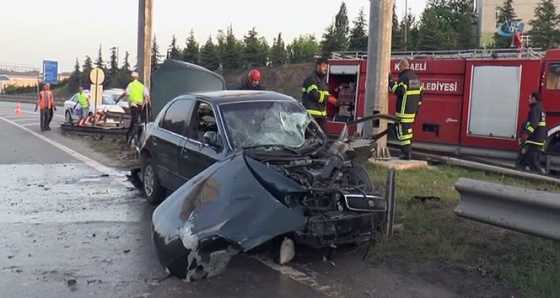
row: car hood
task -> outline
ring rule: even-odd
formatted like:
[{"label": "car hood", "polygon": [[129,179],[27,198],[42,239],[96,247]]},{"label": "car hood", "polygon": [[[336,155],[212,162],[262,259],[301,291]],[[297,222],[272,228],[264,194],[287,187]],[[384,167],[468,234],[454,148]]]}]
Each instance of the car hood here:
[{"label": "car hood", "polygon": [[172,194],[161,204],[157,207],[153,214],[153,223],[158,235],[162,235],[162,239],[171,239],[178,233],[181,237],[184,245],[190,248],[199,246],[202,240],[217,237],[221,237],[242,250],[247,251],[279,235],[297,230],[306,223],[306,217],[290,209],[276,198],[291,192],[298,192],[302,190],[300,186],[273,170],[243,154],[239,153],[227,159],[217,162],[190,180]]},{"label": "car hood", "polygon": [[182,94],[198,92],[218,91],[226,89],[226,84],[223,77],[207,69],[197,65],[181,61],[170,59],[166,59],[151,76],[151,88],[150,95],[152,103],[152,111],[153,115],[158,115],[162,108],[172,99]]}]

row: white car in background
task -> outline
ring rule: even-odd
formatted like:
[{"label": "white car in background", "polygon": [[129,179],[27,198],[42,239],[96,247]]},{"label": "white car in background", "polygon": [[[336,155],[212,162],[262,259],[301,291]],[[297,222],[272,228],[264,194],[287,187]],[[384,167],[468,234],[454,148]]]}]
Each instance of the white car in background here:
[{"label": "white car in background", "polygon": [[[77,105],[77,92],[68,100],[64,102],[65,115],[65,119],[67,123],[72,123],[75,118],[77,123],[81,111],[79,103]],[[124,109],[115,103],[111,94],[104,91],[102,98],[101,104],[97,106],[97,111],[102,112],[111,112],[124,114],[126,113]],[[94,104],[90,104],[88,116],[92,116],[94,114],[95,108]],[[108,119],[107,123],[115,123],[117,122]],[[83,91],[88,95],[90,95],[90,91]],[[73,107],[76,106],[76,108]]]},{"label": "white car in background", "polygon": [[[115,88],[110,89],[104,90],[104,94],[105,94],[111,97],[113,101],[117,99],[119,97],[124,93],[125,93],[125,89]],[[128,100],[129,100],[128,96],[125,96],[116,104],[125,110],[124,111],[128,114],[129,112],[129,104]]]}]

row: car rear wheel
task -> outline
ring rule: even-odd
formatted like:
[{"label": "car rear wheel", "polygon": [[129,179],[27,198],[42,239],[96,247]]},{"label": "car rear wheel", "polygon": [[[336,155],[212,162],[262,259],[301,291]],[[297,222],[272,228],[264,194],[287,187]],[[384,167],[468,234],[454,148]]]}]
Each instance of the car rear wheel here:
[{"label": "car rear wheel", "polygon": [[166,189],[162,186],[160,182],[154,167],[151,159],[148,156],[143,164],[142,170],[143,184],[143,188],[146,198],[148,202],[154,205],[158,204],[162,202],[166,193]]},{"label": "car rear wheel", "polygon": [[72,124],[72,118],[70,113],[71,112],[67,110],[65,113],[65,119],[66,123]]}]

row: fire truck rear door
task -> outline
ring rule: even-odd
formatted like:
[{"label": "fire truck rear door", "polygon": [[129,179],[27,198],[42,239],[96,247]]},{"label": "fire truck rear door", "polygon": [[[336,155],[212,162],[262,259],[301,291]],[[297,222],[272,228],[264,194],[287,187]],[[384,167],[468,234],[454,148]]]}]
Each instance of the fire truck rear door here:
[{"label": "fire truck rear door", "polygon": [[517,134],[517,123],[519,107],[521,76],[521,66],[517,65],[513,66],[503,66],[473,65],[470,90],[468,123],[467,134],[472,137],[477,137],[475,136],[505,139],[513,139]]}]

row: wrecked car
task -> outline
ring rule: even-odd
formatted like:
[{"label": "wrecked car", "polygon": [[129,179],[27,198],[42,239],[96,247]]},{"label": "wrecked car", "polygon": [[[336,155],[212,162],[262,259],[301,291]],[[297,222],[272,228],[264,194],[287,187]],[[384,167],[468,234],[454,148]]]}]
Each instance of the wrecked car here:
[{"label": "wrecked car", "polygon": [[[248,252],[266,243],[283,239],[317,248],[368,241],[387,217],[387,199],[373,184],[366,169],[356,159],[360,154],[350,146],[344,133],[335,143],[329,141],[323,131],[297,100],[285,95],[268,91],[217,91],[181,95],[166,104],[153,122],[148,123],[144,128],[138,144],[141,175],[147,200],[158,205],[152,216],[153,240],[160,263],[174,276],[189,281],[207,278],[223,271],[232,255],[242,252]],[[166,199],[164,193],[168,190],[172,192]]]},{"label": "wrecked car", "polygon": [[294,257],[293,252],[285,252],[283,248],[301,244],[316,248],[333,248],[342,244],[356,244],[371,240],[383,223],[390,227],[394,214],[394,190],[384,194],[373,185],[368,173],[362,165],[371,154],[372,142],[388,133],[392,126],[368,140],[350,138],[347,128],[368,121],[382,119],[397,122],[395,117],[378,114],[346,123],[342,132],[336,140],[329,139],[301,104],[293,98],[279,93],[267,91],[225,91],[225,80],[219,75],[194,64],[168,59],[152,74],[151,97],[156,118],[152,121],[141,125],[135,147],[139,164],[129,177],[132,183],[144,192],[147,200],[157,206],[152,216],[152,235],[158,260],[169,273],[183,280],[194,281],[214,276],[225,269],[230,258],[239,253],[251,253],[263,248],[272,248],[275,260],[282,265]]}]

